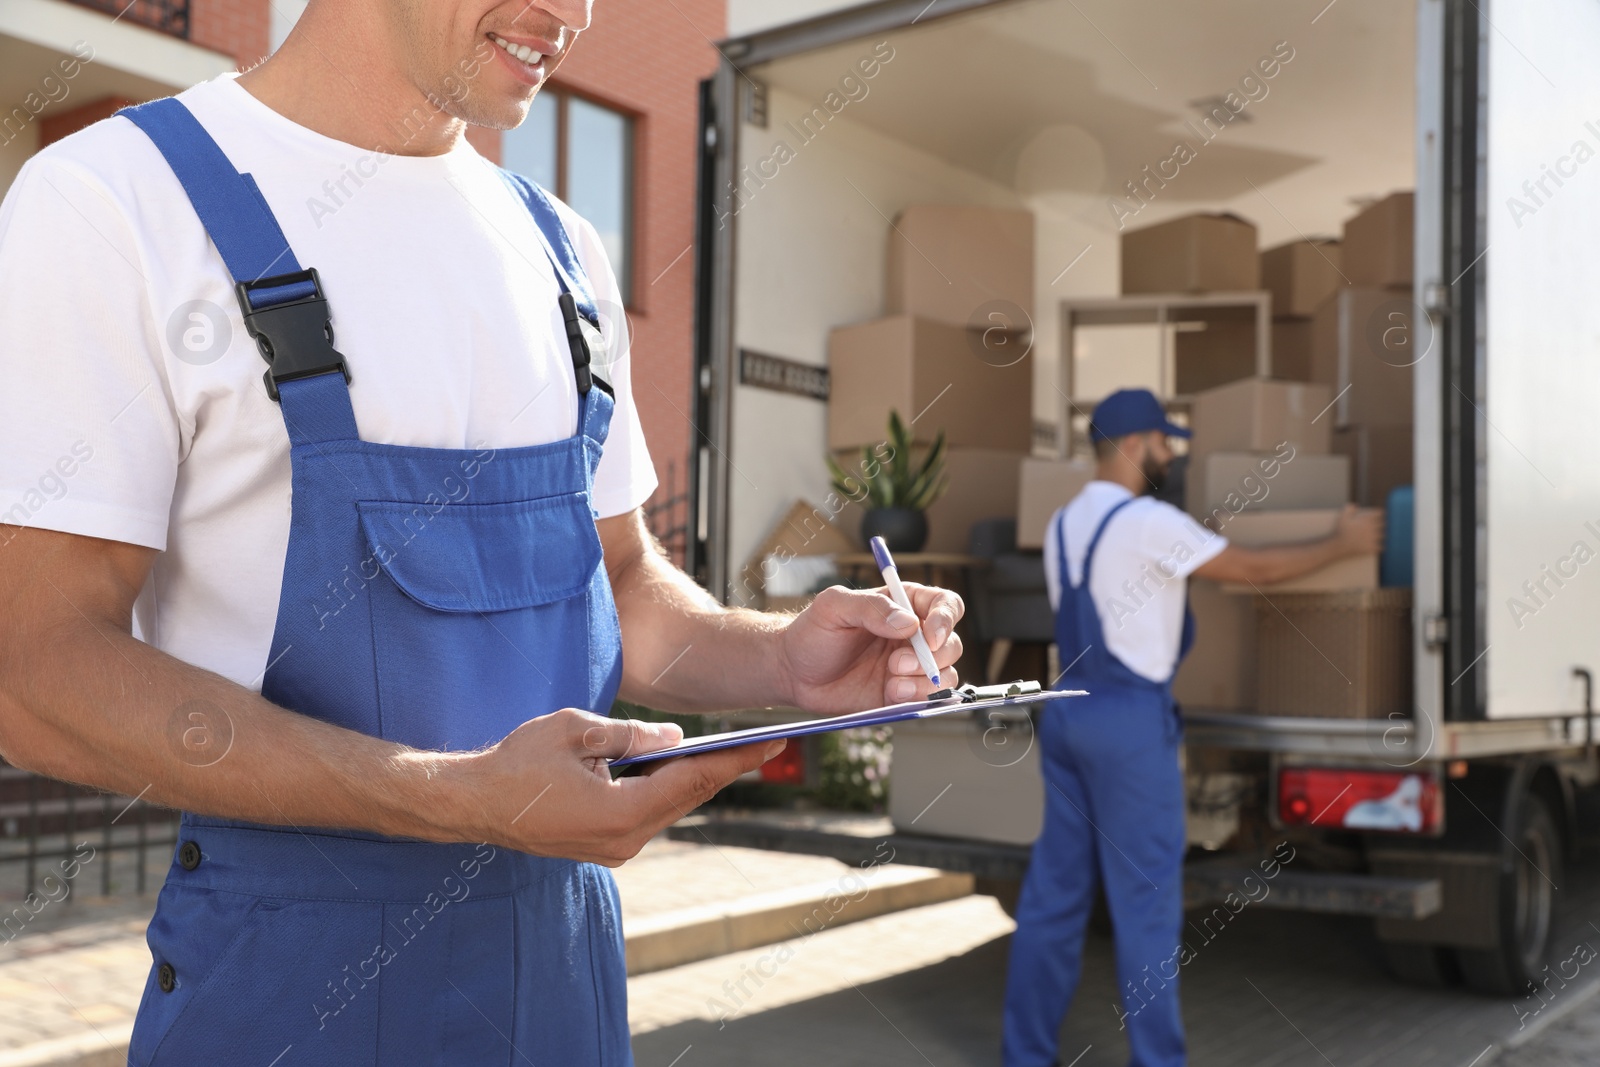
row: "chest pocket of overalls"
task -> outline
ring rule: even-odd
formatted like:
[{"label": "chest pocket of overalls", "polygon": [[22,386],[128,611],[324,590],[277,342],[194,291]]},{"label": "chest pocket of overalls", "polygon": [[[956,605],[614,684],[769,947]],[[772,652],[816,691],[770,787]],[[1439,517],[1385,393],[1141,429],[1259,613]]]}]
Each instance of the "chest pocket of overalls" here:
[{"label": "chest pocket of overalls", "polygon": [[614,618],[598,535],[586,490],[515,502],[428,504],[363,500],[356,504],[365,546],[380,573],[369,584],[381,737],[431,750],[474,748],[498,741],[523,721],[568,705],[608,713],[591,705],[600,690],[592,641],[595,626]]}]

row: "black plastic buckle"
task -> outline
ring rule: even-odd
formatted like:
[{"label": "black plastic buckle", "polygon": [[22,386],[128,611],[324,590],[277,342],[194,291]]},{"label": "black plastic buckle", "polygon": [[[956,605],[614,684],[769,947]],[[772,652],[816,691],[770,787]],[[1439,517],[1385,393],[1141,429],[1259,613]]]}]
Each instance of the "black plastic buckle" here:
[{"label": "black plastic buckle", "polygon": [[562,292],[558,299],[575,373],[577,388],[580,395],[585,395],[590,391],[593,382],[591,342],[583,326],[587,326],[595,333],[595,340],[599,341],[598,329],[581,316],[577,308],[574,296],[569,292]]},{"label": "black plastic buckle", "polygon": [[[236,284],[236,291],[246,327],[269,366],[264,376],[267,393],[275,401],[279,400],[278,383],[339,371],[349,383],[351,376],[343,356],[334,349],[330,315],[316,269],[310,269]],[[313,295],[257,309],[250,304],[249,295],[252,291],[277,288],[307,281],[313,283]]]}]

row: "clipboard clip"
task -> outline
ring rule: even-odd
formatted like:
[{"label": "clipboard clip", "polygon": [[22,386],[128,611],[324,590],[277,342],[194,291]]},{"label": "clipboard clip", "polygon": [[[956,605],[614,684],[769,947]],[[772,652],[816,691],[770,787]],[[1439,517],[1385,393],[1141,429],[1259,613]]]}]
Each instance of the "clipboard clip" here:
[{"label": "clipboard clip", "polygon": [[1042,692],[1041,682],[1018,680],[1011,682],[985,686],[965,685],[958,688],[941,690],[931,693],[927,699],[931,701],[958,699],[963,703],[974,703],[980,701],[1006,698]]}]

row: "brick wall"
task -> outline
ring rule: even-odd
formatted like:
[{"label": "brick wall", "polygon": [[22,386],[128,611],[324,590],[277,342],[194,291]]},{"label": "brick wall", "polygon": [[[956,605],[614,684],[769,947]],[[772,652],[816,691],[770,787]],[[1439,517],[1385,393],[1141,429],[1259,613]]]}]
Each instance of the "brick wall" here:
[{"label": "brick wall", "polygon": [[630,307],[634,393],[658,474],[665,485],[668,462],[675,464],[678,491],[682,492],[696,434],[687,418],[692,415],[693,251],[681,255],[693,243],[698,136],[698,82],[715,71],[719,57],[711,43],[726,34],[726,0],[600,0],[594,7],[593,22],[561,66],[552,82],[636,116],[634,306]]},{"label": "brick wall", "polygon": [[196,44],[234,57],[240,69],[247,69],[267,56],[270,45],[271,3],[267,0],[190,0],[190,41]]}]

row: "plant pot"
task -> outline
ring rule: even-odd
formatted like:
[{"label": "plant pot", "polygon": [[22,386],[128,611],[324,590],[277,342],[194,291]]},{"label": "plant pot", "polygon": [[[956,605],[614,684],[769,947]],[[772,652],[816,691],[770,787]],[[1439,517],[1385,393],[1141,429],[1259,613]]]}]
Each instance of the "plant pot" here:
[{"label": "plant pot", "polygon": [[921,551],[926,544],[929,530],[924,512],[907,508],[875,508],[867,511],[862,518],[861,535],[864,543],[870,542],[873,536],[882,536],[891,553],[913,553]]}]

